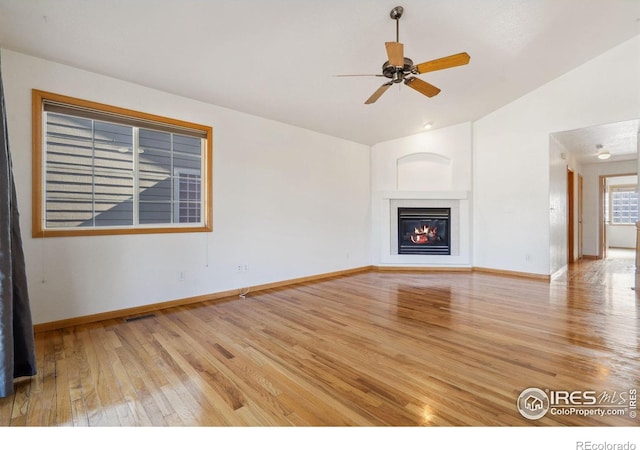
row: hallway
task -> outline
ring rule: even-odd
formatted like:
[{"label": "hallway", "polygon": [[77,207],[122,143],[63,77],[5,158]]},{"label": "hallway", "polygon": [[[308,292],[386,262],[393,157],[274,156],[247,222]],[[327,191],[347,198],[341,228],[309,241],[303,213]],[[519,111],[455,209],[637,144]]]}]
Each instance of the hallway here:
[{"label": "hallway", "polygon": [[608,250],[608,258],[599,260],[583,259],[571,264],[566,272],[554,280],[556,282],[583,283],[624,290],[628,289],[632,290],[635,284],[634,280],[635,276],[635,251],[632,249],[626,249],[612,248]]}]

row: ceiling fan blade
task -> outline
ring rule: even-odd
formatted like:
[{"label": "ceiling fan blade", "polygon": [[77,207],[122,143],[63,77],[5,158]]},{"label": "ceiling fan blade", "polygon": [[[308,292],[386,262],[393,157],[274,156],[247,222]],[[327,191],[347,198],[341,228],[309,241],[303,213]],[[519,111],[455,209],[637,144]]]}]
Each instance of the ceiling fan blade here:
[{"label": "ceiling fan blade", "polygon": [[403,44],[398,42],[386,42],[385,45],[387,53],[389,64],[393,66],[400,67],[404,66],[404,55]]},{"label": "ceiling fan blade", "polygon": [[460,53],[437,59],[419,64],[415,66],[417,73],[421,74],[427,72],[435,71],[449,68],[468,64],[470,60],[470,56],[465,52]]},{"label": "ceiling fan blade", "polygon": [[371,104],[378,100],[378,98],[394,83],[390,82],[382,85],[365,101],[365,104]]},{"label": "ceiling fan blade", "polygon": [[405,79],[404,83],[408,86],[417,91],[429,97],[433,97],[438,94],[441,90],[435,86],[432,85],[418,78],[414,77],[409,78]]},{"label": "ceiling fan blade", "polygon": [[384,77],[384,75],[382,74],[341,74],[337,75],[332,75],[335,77]]}]

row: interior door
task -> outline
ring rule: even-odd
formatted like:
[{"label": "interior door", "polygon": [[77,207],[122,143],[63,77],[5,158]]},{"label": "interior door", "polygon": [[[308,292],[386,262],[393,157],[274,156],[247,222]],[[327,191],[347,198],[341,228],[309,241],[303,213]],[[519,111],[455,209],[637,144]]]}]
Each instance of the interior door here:
[{"label": "interior door", "polygon": [[574,239],[575,221],[574,188],[574,172],[567,168],[567,196],[568,200],[567,209],[568,213],[567,222],[568,227],[567,246],[568,264],[575,262],[575,246]]}]

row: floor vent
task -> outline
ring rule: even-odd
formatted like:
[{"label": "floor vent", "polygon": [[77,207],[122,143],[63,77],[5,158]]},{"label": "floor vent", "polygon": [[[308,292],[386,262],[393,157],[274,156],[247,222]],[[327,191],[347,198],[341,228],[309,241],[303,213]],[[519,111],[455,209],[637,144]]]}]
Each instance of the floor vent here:
[{"label": "floor vent", "polygon": [[156,317],[156,314],[152,313],[147,314],[138,316],[137,316],[126,318],[123,320],[126,322],[131,322],[145,319],[149,318]]}]

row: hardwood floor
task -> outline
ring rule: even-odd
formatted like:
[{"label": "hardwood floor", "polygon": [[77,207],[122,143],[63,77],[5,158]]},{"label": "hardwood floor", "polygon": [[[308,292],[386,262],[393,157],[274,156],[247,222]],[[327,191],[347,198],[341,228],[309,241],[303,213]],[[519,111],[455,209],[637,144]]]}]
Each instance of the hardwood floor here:
[{"label": "hardwood floor", "polygon": [[131,321],[115,320],[36,334],[39,373],[31,379],[19,380],[15,395],[0,400],[0,426],[72,426],[410,426],[433,425],[455,426],[604,425],[637,426],[640,420],[625,416],[547,415],[536,421],[523,418],[515,407],[518,396],[525,388],[618,393],[640,388],[640,304],[626,277],[633,279],[633,264],[605,261],[581,261],[566,276],[550,282],[477,273],[390,273],[370,272],[261,292],[216,303],[207,303],[158,311],[154,316]]}]

